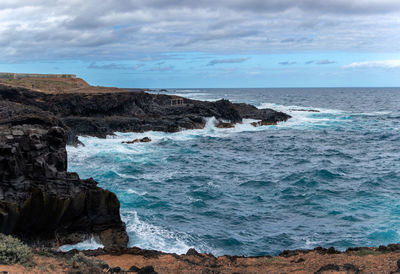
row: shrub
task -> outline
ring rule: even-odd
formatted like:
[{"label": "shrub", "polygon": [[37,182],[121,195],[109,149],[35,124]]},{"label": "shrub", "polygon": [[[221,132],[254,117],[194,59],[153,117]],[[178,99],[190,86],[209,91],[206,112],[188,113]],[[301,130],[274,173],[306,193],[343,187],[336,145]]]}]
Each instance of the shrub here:
[{"label": "shrub", "polygon": [[82,253],[81,252],[76,254],[67,262],[72,266],[76,265],[85,273],[97,273],[102,272],[102,270],[110,267],[105,262],[100,260],[96,260],[89,258]]},{"label": "shrub", "polygon": [[0,264],[6,264],[4,265],[14,264],[20,264],[24,266],[34,266],[33,258],[33,254],[31,250],[27,245],[23,244],[20,240],[13,237],[2,234],[0,234]]}]

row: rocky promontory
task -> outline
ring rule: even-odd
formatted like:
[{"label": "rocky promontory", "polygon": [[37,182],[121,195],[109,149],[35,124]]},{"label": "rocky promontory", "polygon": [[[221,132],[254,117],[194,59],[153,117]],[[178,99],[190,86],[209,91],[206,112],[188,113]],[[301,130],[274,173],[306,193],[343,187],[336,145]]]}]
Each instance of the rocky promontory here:
[{"label": "rocky promontory", "polygon": [[[132,91],[113,89],[106,92],[101,88],[84,87],[92,92],[82,92],[81,88],[73,89],[63,92],[61,88],[65,81],[57,84],[57,92],[34,90],[17,84],[0,83],[0,233],[11,234],[20,238],[26,242],[38,245],[53,246],[77,243],[92,235],[96,237],[107,247],[126,248],[128,238],[124,224],[121,220],[119,212],[120,205],[116,195],[97,186],[97,182],[91,178],[83,180],[75,173],[67,172],[66,144],[79,145],[77,136],[82,135],[105,137],[117,131],[124,132],[140,132],[152,130],[157,131],[174,132],[186,129],[199,129],[205,126],[207,117],[214,117],[223,124],[241,123],[244,118],[252,118],[272,124],[290,119],[289,115],[269,109],[260,110],[253,106],[242,104],[234,104],[227,100],[212,102],[197,101],[175,96],[150,94],[139,90]],[[74,79],[74,87],[80,80]]]},{"label": "rocky promontory", "polygon": [[245,104],[234,104],[227,100],[221,100],[214,102],[205,102],[169,95],[160,95],[137,91],[133,92],[119,91],[121,92],[97,93],[59,93],[53,94],[35,91],[24,88],[4,85],[0,84],[0,100],[15,102],[44,111],[58,118],[67,128],[69,144],[75,143],[77,135],[84,135],[104,137],[117,131],[122,132],[140,132],[152,130],[156,131],[175,132],[186,129],[196,129],[203,128],[206,123],[206,117],[213,117],[224,122],[239,123],[245,118],[256,119],[269,124],[274,124],[290,119],[289,115],[269,109],[259,109],[253,106]]},{"label": "rocky promontory", "polygon": [[0,166],[0,232],[6,234],[13,234],[29,243],[50,246],[80,242],[90,235],[96,236],[107,246],[125,247],[128,241],[128,237],[125,231],[125,226],[119,215],[119,202],[115,194],[98,187],[96,182],[92,179],[81,180],[76,173],[67,172],[67,158],[66,145],[67,137],[65,126],[54,117],[47,117],[46,113],[15,103],[0,101]]}]

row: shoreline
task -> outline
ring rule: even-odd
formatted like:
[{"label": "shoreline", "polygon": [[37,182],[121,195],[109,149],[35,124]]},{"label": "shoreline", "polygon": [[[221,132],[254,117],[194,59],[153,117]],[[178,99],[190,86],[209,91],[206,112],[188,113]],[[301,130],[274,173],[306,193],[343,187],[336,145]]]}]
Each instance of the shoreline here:
[{"label": "shoreline", "polygon": [[[272,272],[287,268],[287,272],[298,271],[323,273],[325,271],[345,271],[353,273],[383,269],[397,272],[397,262],[400,258],[400,245],[395,244],[377,247],[354,247],[341,252],[334,249],[318,247],[311,250],[284,251],[278,256],[262,256],[248,257],[227,255],[216,257],[210,254],[201,254],[191,248],[185,255],[180,255],[136,248],[125,248],[127,243],[125,226],[120,219],[119,202],[115,194],[97,187],[97,183],[93,179],[81,180],[76,173],[67,172],[66,145],[78,145],[77,136],[83,133],[93,136],[104,138],[109,133],[121,129],[126,132],[135,129],[141,132],[147,129],[168,132],[176,132],[181,130],[204,128],[206,115],[213,114],[222,128],[229,128],[245,119],[256,119],[267,125],[285,121],[291,117],[287,114],[269,109],[259,109],[246,104],[233,104],[225,99],[214,103],[187,99],[175,96],[147,94],[143,92],[101,93],[96,94],[78,93],[56,93],[40,92],[23,88],[0,85],[0,148],[6,157],[2,163],[8,163],[1,174],[0,188],[4,194],[1,202],[2,218],[3,233],[14,234],[29,242],[42,241],[50,246],[59,243],[76,243],[83,239],[85,235],[94,234],[99,235],[106,248],[93,251],[80,251],[85,255],[102,259],[111,266],[127,269],[128,262],[140,268],[152,264],[155,271],[162,273],[171,273],[188,270],[188,273],[200,273],[206,271],[213,273],[230,273],[236,271],[250,273],[257,273],[268,269]],[[21,222],[33,208],[36,215],[56,208],[52,215],[40,221],[40,227],[29,219],[27,228]],[[75,255],[77,251],[54,253],[55,258]],[[74,226],[73,221],[83,217],[89,219],[80,225]],[[80,213],[88,202],[92,200],[90,212]],[[86,194],[77,201],[74,196],[81,192]],[[77,188],[72,188],[65,192],[71,182]],[[10,208],[12,203],[17,204],[17,209]],[[95,204],[99,199],[102,201],[100,206]],[[52,229],[42,232],[48,225]],[[66,230],[59,230],[61,226],[67,226]],[[53,229],[57,231],[56,235],[51,234]],[[378,264],[383,257],[387,260]],[[366,257],[372,260],[357,259]],[[104,215],[93,216],[99,212]],[[17,186],[16,190],[8,186]],[[51,249],[44,249],[52,254]],[[36,163],[39,158],[41,165]],[[98,111],[93,115],[92,110]],[[64,203],[67,196],[68,203]]]},{"label": "shoreline", "polygon": [[138,273],[248,273],[400,273],[400,243],[386,246],[374,247],[354,247],[342,252],[336,250],[332,247],[327,249],[320,247],[308,250],[297,250],[293,251],[287,250],[276,256],[231,256],[227,255],[215,257],[211,254],[199,253],[194,249],[189,249],[187,253],[180,255],[152,250],[141,249],[136,247],[119,249],[112,248],[108,249],[101,248],[94,250],[73,250],[66,252],[55,251],[54,249],[35,248],[31,249],[33,255],[31,264],[28,266],[19,264],[9,265],[0,265],[0,271],[8,271],[12,273],[40,273],[44,272],[55,273]]}]

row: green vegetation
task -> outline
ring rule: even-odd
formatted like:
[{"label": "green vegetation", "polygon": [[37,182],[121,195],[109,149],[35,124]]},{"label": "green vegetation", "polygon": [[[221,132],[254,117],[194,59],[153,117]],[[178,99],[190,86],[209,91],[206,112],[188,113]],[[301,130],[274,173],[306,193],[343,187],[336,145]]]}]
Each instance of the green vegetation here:
[{"label": "green vegetation", "polygon": [[0,264],[10,265],[11,264],[20,264],[26,267],[31,267],[35,265],[35,263],[33,260],[33,254],[29,246],[26,245],[19,240],[11,236],[7,236],[3,234],[0,234]]},{"label": "green vegetation", "polygon": [[89,258],[82,253],[78,253],[73,256],[68,262],[68,264],[74,268],[78,268],[84,273],[98,273],[102,272],[103,269],[109,268],[108,264],[105,262],[101,260],[96,260]]}]

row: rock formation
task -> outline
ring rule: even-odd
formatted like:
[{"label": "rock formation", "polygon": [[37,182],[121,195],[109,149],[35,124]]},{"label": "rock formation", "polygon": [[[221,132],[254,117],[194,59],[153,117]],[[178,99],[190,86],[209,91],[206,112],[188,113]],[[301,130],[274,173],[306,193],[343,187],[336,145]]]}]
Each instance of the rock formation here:
[{"label": "rock formation", "polygon": [[145,137],[140,139],[135,139],[131,141],[123,141],[122,143],[128,144],[132,144],[141,142],[144,143],[151,142],[151,139],[149,137]]},{"label": "rock formation", "polygon": [[[122,132],[142,132],[151,130],[155,131],[176,132],[185,129],[196,129],[203,128],[206,122],[204,118],[211,117],[232,123],[242,122],[242,118],[248,118],[277,123],[289,119],[289,115],[269,109],[258,109],[253,106],[245,104],[234,104],[227,100],[220,100],[216,102],[208,102],[193,100],[175,96],[150,94],[143,92],[118,92],[98,94],[49,94],[28,90],[23,88],[9,87],[0,84],[0,99],[19,103],[51,113],[59,118],[68,128],[68,143],[71,144],[76,141],[76,135],[87,135],[101,137],[112,134],[117,131]],[[179,99],[182,103],[177,106],[172,103]]]},{"label": "rock formation", "polygon": [[55,245],[80,242],[86,237],[92,234],[98,236],[105,246],[113,246],[126,247],[128,240],[124,223],[120,220],[119,207],[119,202],[115,194],[99,187],[93,179],[81,180],[77,174],[67,172],[66,132],[62,123],[58,120],[39,110],[14,103],[0,101],[0,233],[16,235],[28,242],[44,245]]},{"label": "rock formation", "polygon": [[[67,172],[67,161],[66,144],[78,145],[77,135],[86,135],[104,137],[117,131],[141,132],[150,130],[172,132],[187,129],[204,128],[207,117],[214,117],[220,121],[220,127],[230,127],[246,118],[258,119],[263,123],[276,123],[291,118],[287,114],[269,109],[260,110],[253,106],[242,104],[233,104],[225,99],[215,102],[203,102],[175,96],[149,94],[144,92],[74,93],[60,93],[54,94],[30,90],[25,88],[0,84],[0,232],[16,235],[28,242],[49,245],[71,244],[79,242],[89,235],[96,235],[106,247],[125,247],[129,239],[119,213],[119,202],[115,194],[99,187],[93,179],[81,180],[76,173]],[[150,141],[146,139],[140,142]]]}]

